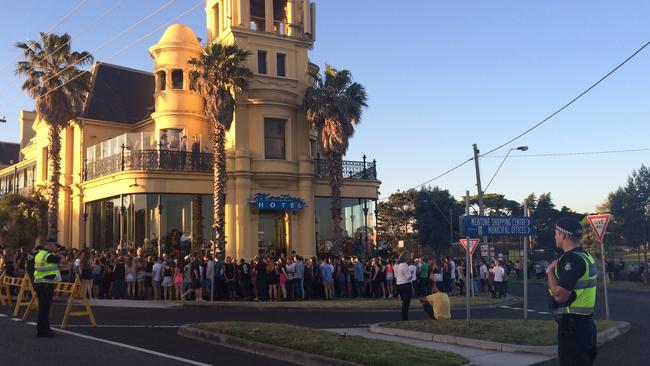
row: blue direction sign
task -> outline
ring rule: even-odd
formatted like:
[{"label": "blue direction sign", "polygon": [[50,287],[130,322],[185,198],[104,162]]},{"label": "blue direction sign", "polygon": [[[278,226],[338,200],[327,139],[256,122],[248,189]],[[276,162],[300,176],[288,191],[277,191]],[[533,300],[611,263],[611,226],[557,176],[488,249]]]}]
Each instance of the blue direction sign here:
[{"label": "blue direction sign", "polygon": [[493,236],[528,236],[534,233],[533,222],[529,217],[508,217],[474,216],[464,216],[464,235],[470,237]]}]

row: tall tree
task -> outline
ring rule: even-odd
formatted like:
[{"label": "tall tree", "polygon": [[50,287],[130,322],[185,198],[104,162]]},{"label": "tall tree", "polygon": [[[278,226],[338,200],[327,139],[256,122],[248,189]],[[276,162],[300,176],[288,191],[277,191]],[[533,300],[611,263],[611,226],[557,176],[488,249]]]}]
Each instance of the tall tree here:
[{"label": "tall tree", "polygon": [[650,203],[650,169],[643,165],[639,169],[632,172],[627,181],[625,187],[621,187],[609,195],[608,200],[608,205],[613,216],[614,223],[618,228],[618,232],[624,239],[626,244],[631,247],[636,248],[640,258],[640,250],[643,246],[646,263],[647,261],[647,255],[648,237],[650,234],[648,223],[648,210]]},{"label": "tall tree", "polygon": [[217,247],[217,252],[223,255],[225,248],[225,203],[226,165],[225,149],[226,143],[226,133],[232,125],[236,104],[236,94],[246,91],[253,74],[245,65],[247,60],[251,53],[240,48],[235,44],[223,45],[215,42],[207,46],[198,58],[193,58],[189,62],[195,69],[192,74],[196,77],[197,88],[205,101],[204,114],[210,126],[214,160],[213,166],[214,172],[213,184],[214,204],[213,232],[217,235],[214,241]]},{"label": "tall tree", "polygon": [[320,141],[320,145],[327,157],[331,192],[331,213],[335,235],[335,251],[340,254],[343,250],[342,245],[343,234],[341,226],[341,190],[343,183],[342,159],[347,151],[350,139],[354,134],[356,126],[360,122],[363,108],[367,106],[367,97],[365,89],[361,84],[352,81],[352,74],[347,70],[339,70],[327,65],[323,77],[318,72],[310,73],[314,83],[307,89],[304,101],[304,105],[307,120],[317,132]]},{"label": "tall tree", "polygon": [[90,87],[91,73],[79,68],[93,63],[93,57],[87,52],[77,52],[71,50],[71,38],[67,33],[63,35],[40,33],[40,41],[18,42],[15,46],[23,51],[24,60],[17,63],[15,73],[26,78],[21,89],[25,91],[35,100],[37,116],[49,126],[48,160],[50,175],[48,185],[49,190],[48,219],[48,239],[56,239],[58,231],[58,210],[60,183],[60,172],[61,130],[66,127],[69,122],[77,117],[81,111]]},{"label": "tall tree", "polygon": [[406,240],[410,239],[413,233],[413,225],[415,222],[415,208],[414,199],[417,191],[413,189],[407,191],[397,192],[390,195],[387,201],[378,203],[377,207],[378,211],[378,236],[382,242],[389,243],[399,240]]},{"label": "tall tree", "polygon": [[[421,244],[431,246],[434,251],[435,257],[438,257],[443,250],[447,250],[451,247],[451,242],[458,236],[454,233],[458,231],[458,220],[456,219],[462,212],[461,206],[456,204],[455,198],[450,194],[448,190],[443,190],[437,187],[430,188],[426,187],[417,192],[415,199],[415,213],[416,223],[415,227]],[[450,227],[453,229],[450,238]],[[450,210],[452,211],[452,217],[449,216]]]}]

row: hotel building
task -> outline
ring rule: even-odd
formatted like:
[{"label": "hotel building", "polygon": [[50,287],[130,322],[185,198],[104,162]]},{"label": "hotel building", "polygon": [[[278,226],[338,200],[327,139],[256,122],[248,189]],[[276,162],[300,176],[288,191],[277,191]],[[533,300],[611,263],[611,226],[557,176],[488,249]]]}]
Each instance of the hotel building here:
[{"label": "hotel building", "polygon": [[[149,72],[98,62],[92,68],[92,86],[82,113],[62,131],[62,164],[58,240],[67,246],[77,248],[85,246],[96,249],[144,247],[147,251],[204,250],[209,246],[212,220],[212,157],[208,124],[203,114],[203,99],[195,89],[194,76],[187,61],[198,56],[202,49],[201,42],[189,27],[177,24],[168,28],[157,43],[148,50],[154,64]],[[207,42],[234,42],[252,53],[247,66],[254,72],[249,91],[237,96],[235,120],[227,136],[226,251],[228,255],[249,259],[256,255],[276,255],[293,251],[308,257],[327,250],[333,238],[327,161],[320,158],[316,133],[306,121],[302,104],[305,91],[309,84],[308,70],[317,67],[309,62],[308,53],[316,38],[316,7],[308,0],[207,0]],[[344,161],[343,224],[347,252],[363,253],[374,245],[375,207],[380,184],[375,162],[364,157],[361,161]],[[47,125],[32,112],[24,111],[20,115],[21,133],[19,146],[2,146],[4,153],[18,156],[3,156],[4,167],[0,166],[0,194],[25,194],[46,184],[48,174],[47,155]]]}]

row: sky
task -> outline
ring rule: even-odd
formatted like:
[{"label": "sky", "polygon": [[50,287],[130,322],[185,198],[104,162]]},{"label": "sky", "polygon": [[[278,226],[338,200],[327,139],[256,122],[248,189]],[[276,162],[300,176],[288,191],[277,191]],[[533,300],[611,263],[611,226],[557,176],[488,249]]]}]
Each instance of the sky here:
[{"label": "sky", "polygon": [[[362,83],[368,91],[368,106],[353,138],[346,159],[359,161],[364,154],[377,161],[378,174],[382,182],[381,197],[419,185],[471,157],[474,142],[483,153],[505,142],[534,125],[579,94],[650,40],[647,24],[650,2],[641,0],[620,2],[587,0],[579,1],[449,1],[321,0],[317,2],[317,39],[309,58],[316,64],[351,70],[355,81]],[[521,201],[529,194],[551,193],[555,204],[583,212],[592,211],[635,170],[648,162],[650,151],[591,155],[536,157],[525,155],[639,149],[649,149],[650,95],[650,46],[585,96],[538,128],[503,149],[479,160],[483,186],[490,180],[509,148],[528,146],[528,152],[513,151],[487,191],[504,194],[510,199]],[[14,46],[15,42],[38,39],[40,31],[70,32],[74,49],[92,52],[98,60],[149,71],[154,67],[147,48],[156,43],[169,22],[187,24],[204,40],[206,31],[204,5],[195,0],[66,0],[4,0],[4,32],[0,33],[0,116],[6,115],[7,123],[0,126],[0,140],[18,142],[20,109],[33,109],[33,102],[20,89],[20,80],[13,75],[14,64],[21,56]],[[467,190],[476,194],[476,177],[473,163],[469,163],[451,173],[431,182],[460,198]],[[167,3],[166,8],[120,36],[120,32]],[[198,4],[192,12],[178,19],[173,19]],[[77,10],[60,23],[79,3]]]}]

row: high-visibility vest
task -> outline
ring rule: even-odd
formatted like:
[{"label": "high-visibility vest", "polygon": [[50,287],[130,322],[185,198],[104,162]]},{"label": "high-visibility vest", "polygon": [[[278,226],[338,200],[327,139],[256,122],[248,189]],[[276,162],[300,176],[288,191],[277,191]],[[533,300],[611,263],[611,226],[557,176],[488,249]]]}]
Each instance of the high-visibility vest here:
[{"label": "high-visibility vest", "polygon": [[[596,262],[588,252],[574,251],[574,253],[580,256],[585,261],[585,271],[576,284],[574,290],[576,294],[576,298],[572,303],[567,306],[560,307],[555,310],[553,314],[567,314],[590,315],[594,313],[596,293],[598,269]],[[556,266],[555,271],[556,276],[559,280],[558,269]]]},{"label": "high-visibility vest", "polygon": [[61,276],[58,267],[58,263],[47,263],[47,258],[53,254],[48,252],[44,250],[40,250],[35,257],[34,278],[34,283],[55,283],[61,281]]}]

